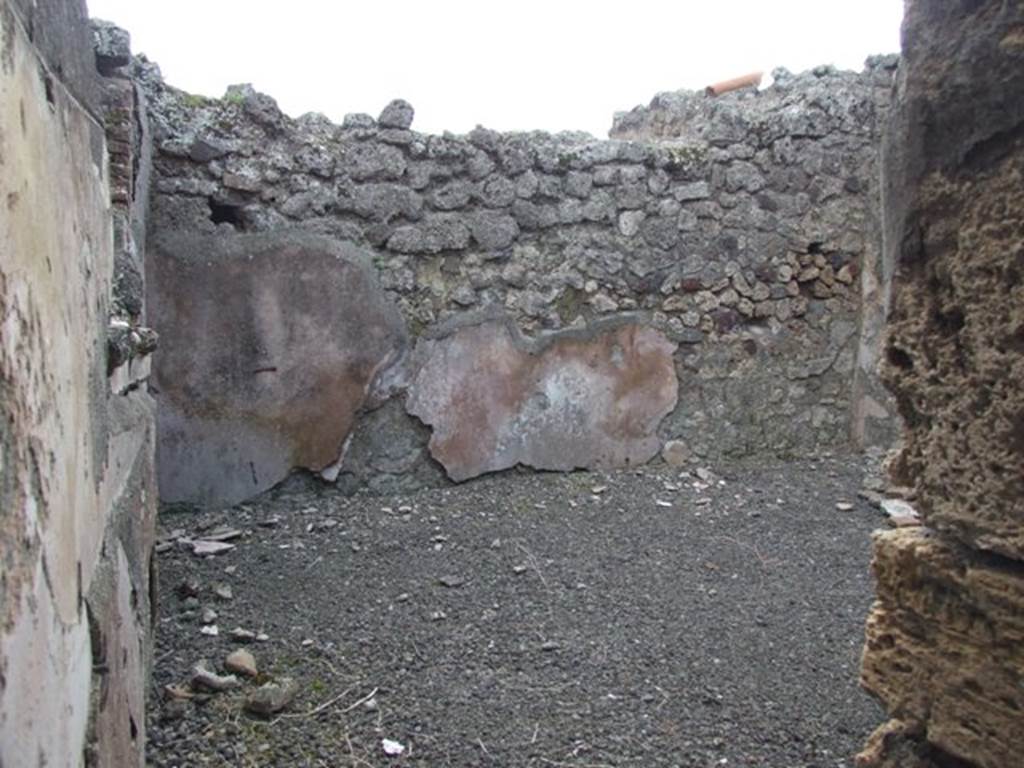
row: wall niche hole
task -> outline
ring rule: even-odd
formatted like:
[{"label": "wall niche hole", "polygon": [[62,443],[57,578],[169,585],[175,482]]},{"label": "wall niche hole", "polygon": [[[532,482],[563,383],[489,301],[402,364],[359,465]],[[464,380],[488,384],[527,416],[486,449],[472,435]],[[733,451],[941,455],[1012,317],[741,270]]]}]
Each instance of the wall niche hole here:
[{"label": "wall niche hole", "polygon": [[240,206],[223,203],[219,203],[211,197],[208,201],[210,212],[210,219],[214,224],[218,224],[226,223],[238,229],[243,229],[243,220],[242,209]]},{"label": "wall niche hole", "polygon": [[912,370],[914,366],[913,361],[909,354],[898,347],[890,346],[886,350],[886,355],[889,363],[895,367],[905,370]]},{"label": "wall niche hole", "polygon": [[957,309],[946,312],[936,312],[934,315],[935,324],[939,332],[945,336],[955,336],[965,325],[965,318],[963,312]]}]

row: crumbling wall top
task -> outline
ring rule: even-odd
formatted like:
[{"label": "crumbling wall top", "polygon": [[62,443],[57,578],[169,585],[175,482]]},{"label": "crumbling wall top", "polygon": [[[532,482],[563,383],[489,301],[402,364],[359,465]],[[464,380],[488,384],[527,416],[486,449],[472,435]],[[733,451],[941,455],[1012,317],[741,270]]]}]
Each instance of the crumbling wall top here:
[{"label": "crumbling wall top", "polygon": [[752,87],[729,91],[717,96],[703,92],[681,90],[657,94],[649,104],[616,114],[609,134],[612,138],[655,141],[687,139],[722,146],[752,140],[757,145],[767,145],[782,137],[824,137],[836,132],[865,136],[872,133],[876,108],[887,99],[898,60],[896,55],[868,57],[863,72],[841,71],[831,66],[820,66],[798,75],[779,67],[772,72],[773,84],[760,90]]}]

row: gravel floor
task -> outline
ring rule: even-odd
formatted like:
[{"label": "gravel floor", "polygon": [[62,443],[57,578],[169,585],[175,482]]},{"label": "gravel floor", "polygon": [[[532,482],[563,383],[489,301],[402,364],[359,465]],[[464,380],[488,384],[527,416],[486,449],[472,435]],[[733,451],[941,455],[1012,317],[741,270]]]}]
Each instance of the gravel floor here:
[{"label": "gravel floor", "polygon": [[[452,488],[396,497],[277,492],[216,515],[164,514],[164,530],[182,529],[190,536],[225,522],[244,531],[233,551],[202,559],[175,545],[159,556],[162,595],[148,736],[150,766],[312,766],[751,766],[779,768],[847,766],[883,713],[856,685],[863,624],[871,598],[869,533],[883,523],[880,513],[857,496],[863,471],[860,458],[839,456],[810,461],[722,466],[710,483],[666,468],[616,473],[533,474],[513,472]],[[163,687],[190,682],[192,666],[203,657],[216,669],[237,645],[230,635],[237,626],[269,637],[247,646],[258,660],[260,676],[231,691],[170,703]],[[245,697],[262,682],[287,676],[299,682],[299,694],[282,714],[262,719],[242,712]],[[217,611],[218,637],[201,634],[203,609]],[[177,588],[191,577],[199,593],[189,601]],[[384,738],[404,746],[402,756],[385,755]],[[217,584],[231,586],[231,600],[212,593]]]}]

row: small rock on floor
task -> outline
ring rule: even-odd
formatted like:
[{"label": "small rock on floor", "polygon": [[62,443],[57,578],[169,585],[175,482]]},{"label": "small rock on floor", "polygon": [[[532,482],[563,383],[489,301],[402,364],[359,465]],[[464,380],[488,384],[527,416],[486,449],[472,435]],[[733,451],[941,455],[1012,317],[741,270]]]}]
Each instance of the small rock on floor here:
[{"label": "small rock on floor", "polygon": [[200,537],[202,540],[216,542],[224,542],[236,539],[242,536],[242,531],[237,529],[224,526],[219,526],[213,530],[205,533]]},{"label": "small rock on floor", "polygon": [[214,594],[219,598],[223,600],[233,600],[233,590],[231,586],[223,583],[216,583],[213,588]]},{"label": "small rock on floor", "polygon": [[225,669],[233,673],[253,677],[257,676],[258,670],[256,660],[252,653],[244,649],[237,649],[228,655],[225,661]]},{"label": "small rock on floor", "polygon": [[208,556],[221,554],[235,549],[235,545],[224,542],[199,539],[192,542],[192,552],[197,556]]},{"label": "small rock on floor", "polygon": [[193,688],[201,688],[216,692],[222,692],[234,689],[240,685],[239,680],[233,675],[219,675],[209,669],[208,661],[201,660],[193,668],[192,684]]},{"label": "small rock on floor", "polygon": [[678,468],[684,467],[688,462],[692,455],[688,447],[683,441],[677,440],[669,440],[663,447],[661,455],[663,460],[669,467]]},{"label": "small rock on floor", "polygon": [[259,715],[268,716],[279,712],[287,707],[298,693],[298,684],[292,678],[282,678],[278,681],[266,683],[250,693],[246,699],[245,706],[246,710]]},{"label": "small rock on floor", "polygon": [[695,469],[694,473],[699,480],[706,483],[713,483],[716,479],[714,474],[709,469],[702,467]]}]

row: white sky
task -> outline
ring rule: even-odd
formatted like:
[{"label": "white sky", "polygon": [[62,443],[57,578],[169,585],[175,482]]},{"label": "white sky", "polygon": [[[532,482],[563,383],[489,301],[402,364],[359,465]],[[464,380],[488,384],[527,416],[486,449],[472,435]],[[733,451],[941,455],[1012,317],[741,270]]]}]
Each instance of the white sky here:
[{"label": "white sky", "polygon": [[797,72],[823,63],[859,70],[867,54],[897,52],[903,0],[629,0],[613,3],[603,0],[511,0],[499,3],[482,0],[286,0],[87,0],[91,15],[114,22],[131,31],[134,49],[159,64],[168,83],[194,93],[220,97],[228,84],[247,82],[273,96],[289,115],[318,110],[338,122],[348,112],[366,112],[376,117],[391,98],[405,98],[416,107],[415,130],[466,132],[478,124],[501,130],[585,130],[604,137],[615,111],[646,103],[659,91],[698,87],[757,69],[768,71],[780,65]]}]

